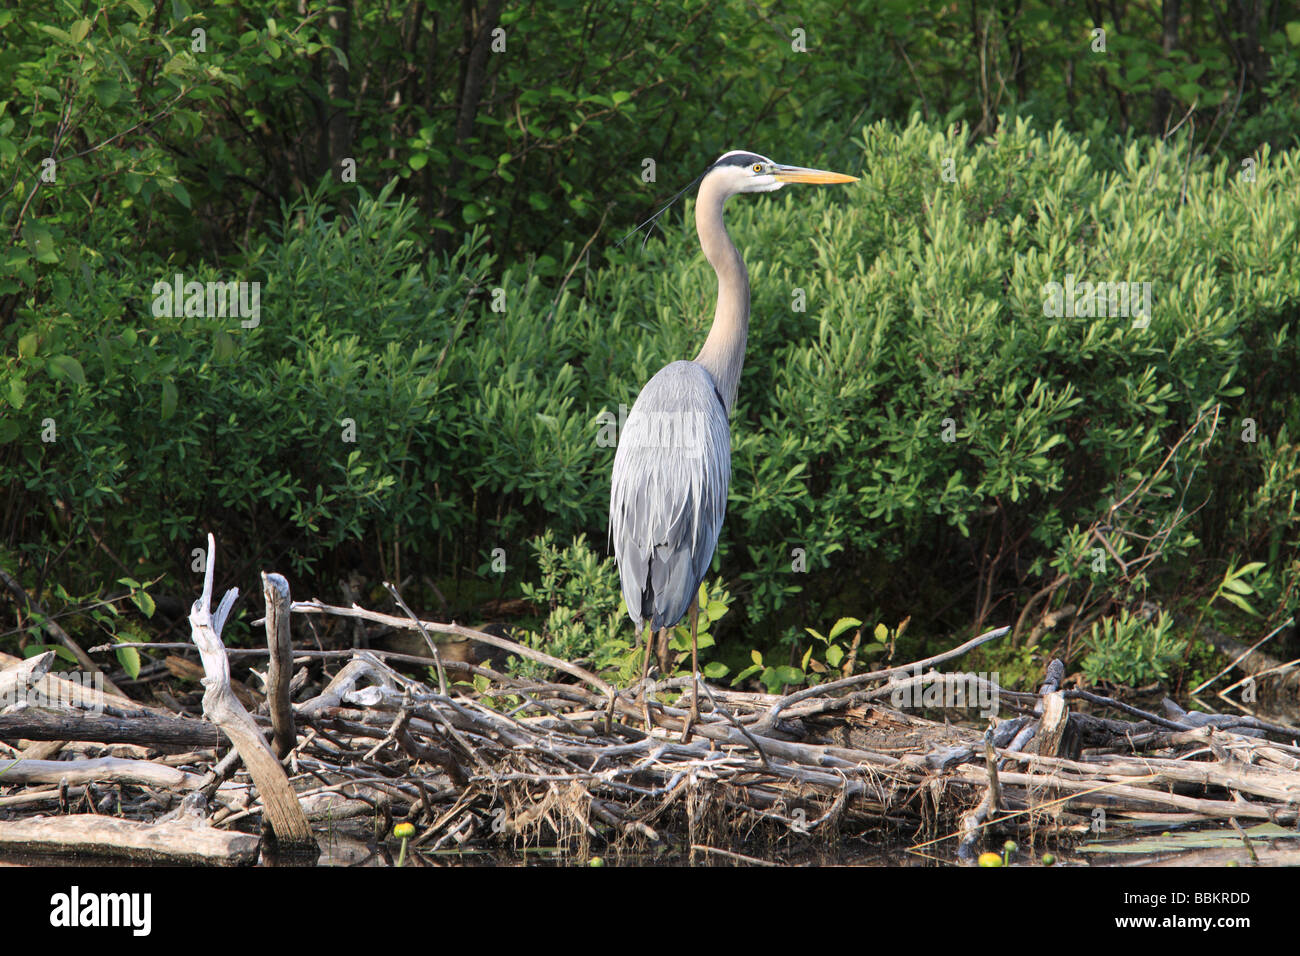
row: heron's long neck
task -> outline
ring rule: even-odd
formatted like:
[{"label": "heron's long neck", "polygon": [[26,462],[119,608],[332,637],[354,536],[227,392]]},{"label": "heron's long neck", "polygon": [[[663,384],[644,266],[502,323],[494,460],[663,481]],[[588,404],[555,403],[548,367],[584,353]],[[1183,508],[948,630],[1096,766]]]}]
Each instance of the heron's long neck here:
[{"label": "heron's long neck", "polygon": [[727,234],[723,220],[723,205],[727,197],[723,191],[706,180],[699,193],[695,210],[697,231],[705,256],[716,272],[718,281],[718,293],[714,319],[710,332],[695,361],[706,369],[714,379],[729,416],[736,398],[739,378],[743,364],[749,319],[750,293],[747,271],[739,251]]}]

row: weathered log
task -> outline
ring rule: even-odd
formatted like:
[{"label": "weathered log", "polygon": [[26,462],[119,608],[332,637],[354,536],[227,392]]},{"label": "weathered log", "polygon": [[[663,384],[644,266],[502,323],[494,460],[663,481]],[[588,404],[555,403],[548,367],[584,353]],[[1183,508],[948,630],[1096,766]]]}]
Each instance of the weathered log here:
[{"label": "weathered log", "polygon": [[[152,713],[161,716],[172,716],[168,711],[136,702],[112,690],[112,685],[105,681],[101,689],[95,686],[87,687],[84,683],[67,679],[56,672],[51,672],[29,683],[30,690],[44,700],[65,703],[71,706],[97,713],[101,711],[119,711],[119,715]],[[0,652],[0,668],[24,663],[23,659]],[[102,675],[95,675],[94,682],[103,680]]]},{"label": "weathered log", "polygon": [[1063,693],[1059,691],[1046,694],[1043,705],[1043,711],[1036,736],[1038,753],[1050,756],[1061,756],[1063,741],[1065,737],[1070,716],[1070,712]]},{"label": "weathered log", "polygon": [[174,790],[193,790],[201,785],[203,777],[150,761],[104,757],[93,759],[58,761],[0,758],[0,785],[40,783],[53,783],[82,784],[94,782],[110,782],[148,786]]},{"label": "weathered log", "polygon": [[87,814],[0,822],[0,847],[9,853],[63,856],[93,855],[155,864],[231,866],[253,864],[257,859],[260,841],[258,837],[180,821],[154,824]]},{"label": "weathered log", "polygon": [[87,741],[105,743],[127,743],[153,747],[160,749],[217,747],[224,739],[219,729],[207,722],[179,718],[145,717],[118,718],[53,712],[35,708],[25,708],[17,712],[0,716],[0,740],[13,741],[22,739],[42,741]]}]

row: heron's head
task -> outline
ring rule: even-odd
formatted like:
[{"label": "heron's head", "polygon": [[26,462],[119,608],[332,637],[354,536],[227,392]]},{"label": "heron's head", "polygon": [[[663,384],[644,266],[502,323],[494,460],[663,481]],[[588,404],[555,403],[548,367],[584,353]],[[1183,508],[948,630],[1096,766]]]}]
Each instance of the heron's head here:
[{"label": "heron's head", "polygon": [[855,182],[857,177],[821,170],[780,164],[764,156],[744,150],[734,150],[724,154],[705,172],[704,181],[716,181],[726,194],[775,191],[788,183],[832,184]]}]

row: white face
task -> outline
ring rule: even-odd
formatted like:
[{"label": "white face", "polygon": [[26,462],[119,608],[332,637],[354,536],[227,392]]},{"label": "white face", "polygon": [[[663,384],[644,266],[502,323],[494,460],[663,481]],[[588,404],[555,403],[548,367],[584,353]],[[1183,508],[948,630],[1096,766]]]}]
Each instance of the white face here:
[{"label": "white face", "polygon": [[[743,193],[768,192],[779,190],[785,184],[774,176],[779,164],[766,157],[743,150],[733,150],[721,156],[707,174],[709,178],[721,181],[727,193]],[[748,162],[739,165],[733,161],[740,156],[748,157]]]}]

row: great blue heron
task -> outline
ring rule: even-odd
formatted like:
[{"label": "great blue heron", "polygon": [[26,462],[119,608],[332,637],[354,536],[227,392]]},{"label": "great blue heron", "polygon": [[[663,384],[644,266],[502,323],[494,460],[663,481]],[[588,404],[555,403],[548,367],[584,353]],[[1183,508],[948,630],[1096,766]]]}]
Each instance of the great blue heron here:
[{"label": "great blue heron", "polygon": [[723,224],[723,205],[735,194],[778,191],[786,183],[853,183],[855,176],[780,164],[752,152],[736,150],[725,153],[702,174],[695,209],[696,226],[703,252],[718,277],[718,293],[713,323],[703,347],[693,361],[676,361],[664,367],[641,389],[620,435],[613,467],[609,526],[628,612],[645,647],[641,678],[644,691],[652,642],[644,624],[659,633],[660,666],[666,668],[668,629],[690,613],[693,686],[690,714],[682,733],[686,741],[698,714],[698,592],[712,559],[724,516],[730,476],[729,416],[735,401],[745,351],[750,309],[750,290],[746,266]]}]

